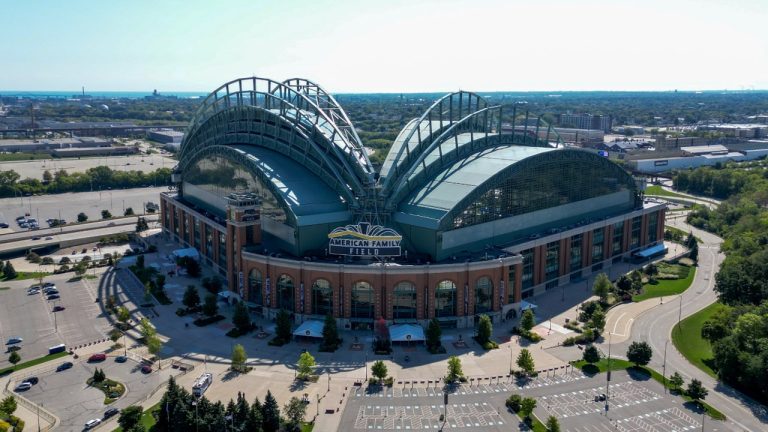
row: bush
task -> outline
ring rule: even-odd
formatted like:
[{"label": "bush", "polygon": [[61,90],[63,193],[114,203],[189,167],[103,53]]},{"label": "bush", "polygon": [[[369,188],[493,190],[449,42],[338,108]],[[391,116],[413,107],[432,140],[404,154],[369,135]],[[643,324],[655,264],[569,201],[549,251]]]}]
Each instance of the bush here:
[{"label": "bush", "polygon": [[512,412],[517,413],[521,408],[522,397],[518,394],[512,394],[506,399],[505,403],[506,407],[512,411]]},{"label": "bush", "polygon": [[498,349],[499,347],[498,343],[497,343],[493,341],[488,341],[481,345],[486,350]]},{"label": "bush", "polygon": [[282,346],[289,342],[284,340],[283,339],[278,337],[275,337],[269,341],[268,344],[268,345],[273,346]]},{"label": "bush", "polygon": [[385,383],[383,384],[389,387],[392,387],[394,383],[394,378],[390,376],[390,377],[385,378],[383,382]]},{"label": "bush", "polygon": [[9,422],[14,428],[14,432],[22,432],[24,429],[25,425],[25,421],[18,417],[12,415],[10,416],[9,417]]},{"label": "bush", "polygon": [[214,315],[216,316],[197,319],[193,322],[194,324],[195,325],[200,327],[209,325],[225,319],[225,317],[221,315]]}]

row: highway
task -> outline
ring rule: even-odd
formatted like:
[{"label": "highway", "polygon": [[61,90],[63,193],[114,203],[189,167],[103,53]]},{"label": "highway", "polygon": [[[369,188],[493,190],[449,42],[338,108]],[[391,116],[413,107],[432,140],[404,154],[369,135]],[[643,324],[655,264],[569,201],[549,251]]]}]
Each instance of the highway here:
[{"label": "highway", "polygon": [[[130,225],[135,227],[138,218],[134,216],[132,217],[123,217],[86,223],[66,225],[61,227],[47,228],[32,231],[26,230],[0,235],[0,243],[6,243],[29,239],[36,237],[44,237],[71,233],[109,227],[113,226]],[[158,214],[150,214],[145,216],[148,222],[153,222],[158,220]]]}]

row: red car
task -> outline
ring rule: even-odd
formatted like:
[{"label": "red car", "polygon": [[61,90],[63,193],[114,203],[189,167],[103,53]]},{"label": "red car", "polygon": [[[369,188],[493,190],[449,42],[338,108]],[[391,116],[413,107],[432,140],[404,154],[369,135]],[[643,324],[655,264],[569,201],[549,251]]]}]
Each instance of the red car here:
[{"label": "red car", "polygon": [[106,360],[106,354],[102,353],[98,353],[90,356],[88,360],[89,364],[91,362],[100,362]]},{"label": "red car", "polygon": [[151,373],[152,371],[152,367],[149,365],[145,365],[142,365],[141,370],[142,373],[147,374]]}]

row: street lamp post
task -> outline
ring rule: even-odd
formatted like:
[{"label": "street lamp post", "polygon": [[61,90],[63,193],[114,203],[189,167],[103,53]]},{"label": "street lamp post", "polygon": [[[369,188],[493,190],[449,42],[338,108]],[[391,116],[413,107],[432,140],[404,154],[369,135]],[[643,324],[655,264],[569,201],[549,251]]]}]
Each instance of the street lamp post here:
[{"label": "street lamp post", "polygon": [[368,381],[368,377],[367,362],[367,354],[366,352],[364,360],[365,374],[365,380]]},{"label": "street lamp post", "polygon": [[510,349],[510,355],[509,368],[510,374],[512,373],[513,357],[513,348],[511,343],[509,347]]},{"label": "street lamp post", "polygon": [[665,393],[667,392],[666,377],[666,358],[667,346],[669,341],[668,338],[665,342],[664,352],[663,369],[663,383],[665,391]]},{"label": "street lamp post", "polygon": [[680,325],[681,321],[682,305],[682,299],[683,295],[681,292],[680,297],[679,308],[678,323],[677,327],[679,332],[681,331]]},{"label": "street lamp post", "polygon": [[609,404],[610,394],[609,389],[611,373],[611,337],[613,333],[609,332],[609,338],[608,345],[609,343],[608,358],[608,370],[606,375],[607,379],[606,384],[606,399],[605,404],[606,414],[609,408]]},{"label": "street lamp post", "polygon": [[198,431],[198,410],[197,405],[198,405],[197,401],[192,401],[192,404],[195,408],[195,428],[196,432]]}]

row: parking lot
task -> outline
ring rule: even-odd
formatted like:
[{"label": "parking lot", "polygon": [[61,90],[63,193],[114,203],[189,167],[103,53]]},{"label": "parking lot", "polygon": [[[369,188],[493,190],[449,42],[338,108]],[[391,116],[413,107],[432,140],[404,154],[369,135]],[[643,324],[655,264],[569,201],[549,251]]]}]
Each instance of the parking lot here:
[{"label": "parking lot", "polygon": [[[10,337],[22,337],[23,341],[18,352],[22,358],[22,362],[46,355],[49,347],[63,343],[70,347],[92,342],[105,338],[110,328],[108,321],[103,315],[100,306],[96,301],[96,292],[97,280],[86,280],[68,281],[73,277],[71,273],[46,277],[44,282],[51,282],[55,284],[60,293],[60,299],[50,301],[41,293],[31,295],[27,294],[27,288],[37,280],[11,281],[1,283],[10,289],[0,291],[0,339],[4,344]],[[9,366],[8,356],[4,355],[0,357],[0,369]],[[54,306],[61,306],[65,309],[53,313]]]},{"label": "parking lot", "polygon": [[[174,369],[168,368],[148,374],[143,374],[138,363],[130,359],[125,363],[118,363],[113,360],[116,353],[103,362],[90,364],[83,361],[63,359],[52,363],[49,369],[42,373],[35,372],[40,381],[22,395],[34,402],[42,405],[60,418],[61,422],[58,430],[69,431],[80,431],[88,420],[102,417],[105,410],[111,407],[123,408],[144,400],[146,396],[168,379],[171,373],[179,373]],[[86,380],[93,375],[95,368],[103,369],[107,377],[122,383],[126,386],[126,395],[109,405],[104,405],[104,393],[87,385]],[[74,361],[74,367],[57,373],[54,368],[64,361]]]}]

